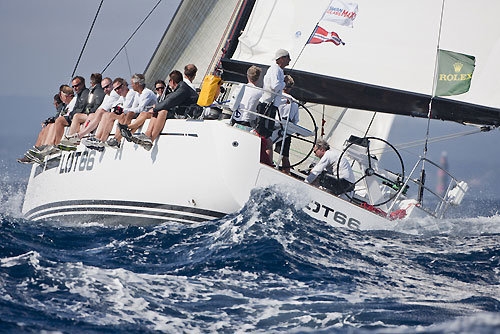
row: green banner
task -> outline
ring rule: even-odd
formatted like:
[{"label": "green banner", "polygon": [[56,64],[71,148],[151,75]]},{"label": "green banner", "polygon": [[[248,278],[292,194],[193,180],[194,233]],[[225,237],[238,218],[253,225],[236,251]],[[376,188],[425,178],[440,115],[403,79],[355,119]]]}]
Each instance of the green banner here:
[{"label": "green banner", "polygon": [[465,93],[469,90],[475,65],[475,57],[468,55],[453,52],[444,50],[438,50],[438,68],[436,89],[434,96],[451,96]]}]

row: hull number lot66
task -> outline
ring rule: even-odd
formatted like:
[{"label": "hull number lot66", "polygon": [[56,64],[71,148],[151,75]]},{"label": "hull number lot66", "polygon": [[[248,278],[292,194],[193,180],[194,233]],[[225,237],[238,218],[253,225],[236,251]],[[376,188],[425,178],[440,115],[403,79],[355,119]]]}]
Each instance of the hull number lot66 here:
[{"label": "hull number lot66", "polygon": [[92,150],[90,151],[86,150],[81,152],[72,152],[67,155],[63,155],[59,165],[59,174],[67,173],[71,172],[80,171],[88,171],[93,170],[96,153],[96,151]]},{"label": "hull number lot66", "polygon": [[325,218],[341,225],[347,226],[349,228],[359,230],[361,222],[351,217],[349,217],[345,214],[339,211],[335,211],[335,210],[327,206],[314,201],[304,208],[310,211],[315,214],[321,215]]}]

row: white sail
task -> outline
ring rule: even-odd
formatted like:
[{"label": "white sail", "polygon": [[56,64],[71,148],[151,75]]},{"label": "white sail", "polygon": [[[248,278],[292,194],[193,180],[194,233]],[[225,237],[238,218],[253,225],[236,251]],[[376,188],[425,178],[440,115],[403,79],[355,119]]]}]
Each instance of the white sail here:
[{"label": "white sail", "polygon": [[241,6],[243,1],[233,0],[191,0],[189,1],[182,1],[175,16],[170,24],[149,63],[145,73],[146,78],[149,86],[157,79],[165,79],[172,70],[176,69],[182,72],[185,65],[192,63],[198,67],[198,73],[194,83],[199,86],[204,76],[214,68],[215,63],[226,40],[231,27]]}]

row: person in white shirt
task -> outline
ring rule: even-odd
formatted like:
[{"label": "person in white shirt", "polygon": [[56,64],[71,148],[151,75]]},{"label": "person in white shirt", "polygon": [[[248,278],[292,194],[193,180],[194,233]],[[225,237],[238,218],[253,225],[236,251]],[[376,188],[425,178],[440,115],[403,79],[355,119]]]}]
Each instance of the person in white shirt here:
[{"label": "person in white shirt", "polygon": [[[276,51],[275,58],[275,63],[269,67],[264,77],[264,82],[263,87],[264,91],[257,107],[257,112],[273,119],[275,118],[278,107],[282,102],[280,94],[285,86],[283,69],[290,63],[291,59],[287,50],[281,49]],[[273,133],[276,123],[269,119],[260,117],[257,119],[256,132],[262,137],[266,139],[266,152],[269,159],[266,163],[272,165],[272,142],[269,138]]]},{"label": "person in white shirt", "polygon": [[185,66],[184,69],[183,81],[195,91],[196,91],[196,88],[193,82],[196,76],[197,71],[197,67],[193,64],[189,64]]},{"label": "person in white shirt", "polygon": [[254,65],[247,70],[247,74],[248,84],[237,89],[231,99],[228,107],[233,111],[231,121],[232,124],[238,124],[253,128],[257,116],[249,112],[256,112],[256,108],[262,95],[262,90],[251,87],[256,87],[256,84],[260,77],[261,69]]},{"label": "person in white shirt", "polygon": [[[293,78],[289,75],[286,75],[284,79],[285,83],[285,87],[283,93],[282,101],[278,107],[279,114],[282,120],[287,120],[291,123],[297,124],[299,121],[299,108],[298,104],[294,100],[294,98],[290,95],[294,82]],[[284,141],[284,145],[282,155],[282,168],[285,173],[290,174],[290,168],[289,153],[291,142],[291,138],[288,134]],[[281,145],[283,141],[281,137],[276,143],[275,152],[279,154],[281,153]]]},{"label": "person in white shirt", "polygon": [[[120,96],[115,106],[110,110],[113,112],[105,113],[103,116],[97,128],[95,138],[102,142],[106,142],[116,120],[122,117],[124,110],[133,108],[139,105],[139,94],[133,90],[129,90],[127,81],[122,78],[116,78],[112,84],[113,90]],[[107,144],[111,147],[116,148],[120,148],[119,142],[112,137]]]},{"label": "person in white shirt", "polygon": [[[147,88],[145,82],[145,76],[142,74],[134,74],[131,79],[131,86],[133,90],[139,94],[138,103],[135,107],[128,108],[124,108],[124,113],[118,121],[118,126],[120,130],[116,132],[115,137],[119,143],[123,135],[127,141],[132,142],[132,135],[138,128],[142,126],[147,119],[151,119],[152,114],[147,111],[153,106],[157,104],[157,98],[153,91]],[[135,122],[131,123],[134,118]]]},{"label": "person in white shirt", "polygon": [[[332,179],[336,180],[335,184],[328,190],[337,195],[354,190],[354,175],[351,166],[344,156],[339,163],[340,154],[330,149],[329,145],[325,140],[321,139],[317,141],[314,149],[314,153],[320,160],[313,168],[305,180],[306,183],[318,185],[322,185],[320,181],[323,172],[330,174],[329,182],[331,187]],[[339,168],[338,179],[336,179],[337,175],[337,164],[340,163]]]}]

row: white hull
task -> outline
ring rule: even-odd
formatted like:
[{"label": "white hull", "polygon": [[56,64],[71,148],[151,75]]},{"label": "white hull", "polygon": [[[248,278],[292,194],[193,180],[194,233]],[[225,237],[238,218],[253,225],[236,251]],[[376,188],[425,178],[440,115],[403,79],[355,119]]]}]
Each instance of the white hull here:
[{"label": "white hull", "polygon": [[76,152],[64,152],[58,159],[56,155],[43,166],[33,165],[25,197],[23,213],[27,219],[37,220],[92,221],[107,224],[131,224],[135,225],[156,224],[166,221],[175,221],[185,223],[198,222],[218,218],[241,209],[248,199],[252,188],[277,184],[287,184],[313,200],[304,210],[313,217],[335,226],[344,226],[356,229],[384,229],[394,223],[367,210],[259,163],[260,139],[256,136],[218,121],[168,120],[162,135],[149,152],[132,143],[124,142],[118,151],[107,147],[104,152],[90,151],[80,144]]}]

